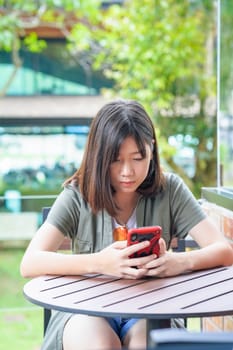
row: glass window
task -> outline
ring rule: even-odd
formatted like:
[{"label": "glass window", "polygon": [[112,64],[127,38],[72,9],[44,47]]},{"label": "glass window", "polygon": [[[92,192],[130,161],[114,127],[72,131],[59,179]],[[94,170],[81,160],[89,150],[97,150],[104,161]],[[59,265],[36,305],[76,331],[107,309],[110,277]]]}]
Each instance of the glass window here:
[{"label": "glass window", "polygon": [[[6,95],[22,96],[39,95],[99,95],[101,87],[111,87],[111,82],[106,79],[101,72],[96,72],[92,71],[90,63],[88,63],[88,57],[80,59],[73,57],[66,48],[66,44],[65,40],[48,40],[47,44],[47,48],[40,53],[33,53],[23,50],[19,51],[22,62],[22,66],[18,68],[14,77],[7,91]],[[4,88],[14,71],[14,67],[12,63],[12,59],[10,53],[0,51],[0,91]]]},{"label": "glass window", "polygon": [[220,92],[219,115],[219,154],[220,172],[219,181],[221,186],[228,187],[233,187],[233,113],[233,62],[232,58],[233,54],[233,33],[232,29],[233,9],[233,1],[221,0],[219,3],[219,43],[220,41],[219,50],[219,65],[220,69],[219,88]]},{"label": "glass window", "polygon": [[[7,95],[33,95],[37,94],[66,95],[93,95],[97,94],[97,90],[80,83],[76,82],[69,81],[68,79],[56,77],[51,74],[47,74],[42,72],[37,72],[30,68],[22,67],[18,69],[18,70],[14,79],[7,92]],[[0,91],[3,87],[5,82],[11,74],[13,67],[11,64],[0,64],[0,75],[2,78],[0,81]]]}]

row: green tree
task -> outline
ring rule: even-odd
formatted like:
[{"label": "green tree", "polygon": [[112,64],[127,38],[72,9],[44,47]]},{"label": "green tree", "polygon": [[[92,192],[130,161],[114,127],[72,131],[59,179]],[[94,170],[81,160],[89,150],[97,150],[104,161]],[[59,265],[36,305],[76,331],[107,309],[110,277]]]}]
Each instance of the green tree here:
[{"label": "green tree", "polygon": [[[73,27],[72,32],[69,36],[71,50],[91,53],[93,60],[93,66],[97,69],[102,69],[106,76],[114,80],[113,95],[140,100],[153,115],[155,124],[160,129],[162,150],[162,156],[171,168],[179,172],[191,186],[195,194],[199,195],[202,186],[212,186],[216,184],[216,115],[215,106],[216,90],[216,79],[214,61],[214,43],[216,35],[215,31],[216,23],[215,2],[210,1],[168,0],[133,0],[124,2],[123,6],[111,6],[105,11],[99,14],[98,22],[86,24],[78,23]],[[166,146],[169,135],[183,134],[191,136],[189,145],[195,149],[196,159],[196,173],[192,181],[186,177],[184,172],[172,161],[175,150]]]},{"label": "green tree", "polygon": [[93,19],[98,17],[97,12],[99,11],[100,1],[98,0],[79,0],[81,1],[72,0],[0,0],[0,50],[10,52],[12,60],[12,72],[5,82],[4,86],[0,92],[0,96],[4,96],[15,77],[18,70],[23,64],[20,54],[20,50],[23,48],[32,52],[39,52],[46,48],[46,40],[39,39],[36,33],[37,28],[46,24],[49,27],[60,29],[62,35],[66,36],[69,35],[70,26],[77,22],[79,18]]},{"label": "green tree", "polygon": [[[183,1],[169,0],[125,0],[122,5],[113,5],[104,9],[100,7],[101,1],[94,0],[76,1],[71,0],[17,1],[11,0],[8,13],[9,18],[13,13],[19,22],[17,29],[13,28],[10,37],[17,31],[17,50],[22,43],[26,45],[28,36],[24,37],[20,31],[26,26],[22,21],[22,13],[18,15],[17,9],[24,4],[26,13],[32,18],[36,17],[37,23],[48,22],[59,27],[68,39],[70,52],[78,59],[82,59],[82,63],[102,71],[104,75],[114,81],[114,86],[112,90],[107,92],[115,96],[137,99],[141,101],[152,115],[159,133],[163,159],[169,167],[180,173],[191,187],[195,194],[199,195],[201,186],[211,186],[216,184],[216,114],[214,109],[216,93],[215,88],[215,73],[213,61],[214,54],[215,26],[215,1],[207,0]],[[190,145],[195,149],[196,159],[196,174],[191,181],[180,168],[176,166],[173,160],[175,149],[168,146],[167,140],[169,136],[178,134],[190,135]],[[11,41],[11,51],[14,46]],[[0,44],[5,41],[0,39]],[[32,20],[28,21],[33,24]]]}]

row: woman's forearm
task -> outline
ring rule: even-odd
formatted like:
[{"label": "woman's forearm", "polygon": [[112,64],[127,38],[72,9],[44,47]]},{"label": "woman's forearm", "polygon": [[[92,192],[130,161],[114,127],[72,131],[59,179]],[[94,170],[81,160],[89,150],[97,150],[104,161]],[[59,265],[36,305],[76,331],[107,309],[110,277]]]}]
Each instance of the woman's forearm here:
[{"label": "woman's forearm", "polygon": [[41,275],[49,274],[60,275],[73,275],[99,272],[95,270],[97,266],[95,262],[96,254],[68,254],[45,251],[35,251],[29,253],[25,255],[21,263],[20,270],[22,276],[26,278],[30,278],[35,277]]},{"label": "woman's forearm", "polygon": [[188,251],[189,256],[188,260],[189,260],[190,269],[193,270],[205,269],[214,267],[219,266],[225,266],[232,265],[233,263],[233,249],[229,246],[231,245],[224,241],[222,242],[218,242],[197,250],[193,250],[189,252]]}]

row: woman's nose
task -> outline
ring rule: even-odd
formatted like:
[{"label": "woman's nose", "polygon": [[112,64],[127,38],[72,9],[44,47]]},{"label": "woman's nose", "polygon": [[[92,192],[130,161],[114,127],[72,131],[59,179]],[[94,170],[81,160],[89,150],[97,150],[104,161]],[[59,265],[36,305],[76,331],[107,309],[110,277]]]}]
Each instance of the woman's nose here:
[{"label": "woman's nose", "polygon": [[124,163],[122,164],[121,173],[123,176],[128,176],[132,174],[133,172],[133,168],[130,163],[126,162],[128,163]]}]

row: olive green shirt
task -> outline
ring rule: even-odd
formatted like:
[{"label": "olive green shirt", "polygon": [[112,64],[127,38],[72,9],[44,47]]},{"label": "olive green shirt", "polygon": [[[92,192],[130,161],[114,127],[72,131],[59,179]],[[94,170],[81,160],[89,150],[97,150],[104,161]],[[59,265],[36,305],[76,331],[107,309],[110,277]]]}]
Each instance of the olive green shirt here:
[{"label": "olive green shirt", "polygon": [[[72,185],[67,185],[57,198],[48,215],[47,221],[58,228],[64,235],[72,238],[73,251],[76,253],[89,253],[98,251],[102,249],[113,242],[112,227],[112,218],[105,210],[94,216],[87,203],[83,199],[78,188]],[[206,217],[198,203],[184,183],[177,175],[170,173],[166,175],[166,187],[164,191],[151,198],[140,196],[136,210],[137,227],[143,226],[160,225],[163,230],[163,237],[169,247],[172,237],[177,237],[184,238],[192,227],[193,227]],[[71,313],[57,311],[53,314],[48,326],[41,350],[63,350],[63,330],[66,323],[72,315]]]},{"label": "olive green shirt", "polygon": [[[172,173],[165,173],[166,183],[165,190],[153,197],[149,197],[141,196],[136,207],[136,211],[137,227],[146,226],[158,225],[162,227],[163,232],[162,236],[169,247],[172,237],[184,238],[194,226],[206,217],[197,201],[180,177]],[[76,253],[90,253],[99,251],[113,242],[112,227],[112,218],[105,210],[100,212],[96,215],[93,214],[89,206],[83,199],[78,188],[69,183],[58,196],[49,213],[47,221],[56,227],[66,236],[70,237],[72,241],[72,250]]]}]

